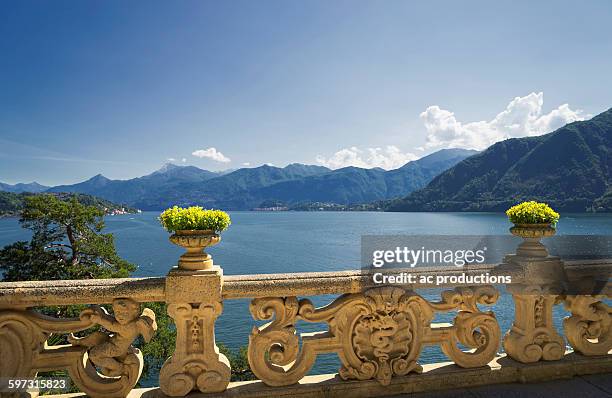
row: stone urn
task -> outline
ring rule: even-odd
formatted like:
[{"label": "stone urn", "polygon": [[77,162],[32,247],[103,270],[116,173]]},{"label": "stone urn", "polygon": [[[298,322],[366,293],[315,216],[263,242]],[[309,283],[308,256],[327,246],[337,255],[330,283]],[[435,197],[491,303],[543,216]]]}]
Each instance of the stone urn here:
[{"label": "stone urn", "polygon": [[168,238],[171,242],[186,249],[186,253],[181,256],[178,263],[178,268],[184,270],[206,270],[213,268],[213,261],[212,256],[204,251],[205,247],[213,246],[219,243],[221,239],[220,235],[212,230],[178,230]]},{"label": "stone urn", "polygon": [[540,241],[543,237],[551,237],[555,235],[556,229],[549,223],[541,223],[539,224],[516,224],[512,227],[510,229],[511,234],[523,238],[523,242],[518,247],[516,253],[519,257],[540,258],[544,258],[550,256],[546,248]]}]

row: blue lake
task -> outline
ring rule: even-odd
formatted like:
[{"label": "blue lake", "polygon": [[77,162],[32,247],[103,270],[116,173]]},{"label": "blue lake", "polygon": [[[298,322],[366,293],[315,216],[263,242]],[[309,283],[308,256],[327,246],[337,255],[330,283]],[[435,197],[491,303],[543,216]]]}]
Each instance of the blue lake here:
[{"label": "blue lake", "polygon": [[[223,235],[221,244],[209,250],[226,275],[347,270],[360,268],[361,235],[396,234],[489,235],[506,235],[510,225],[503,213],[390,213],[368,212],[231,212],[232,226]],[[118,251],[121,256],[139,266],[134,276],[164,276],[175,263],[183,250],[168,242],[168,234],[159,225],[157,219],[158,213],[146,212],[141,214],[106,217],[106,231],[114,234]],[[217,340],[234,349],[247,344],[250,331],[255,324],[248,312],[248,300],[229,300],[224,303],[224,312],[217,324]],[[568,235],[609,235],[612,231],[612,214],[563,214],[558,226],[558,233]],[[0,219],[0,245],[29,239],[29,232],[21,229],[16,219]],[[513,315],[513,305],[510,296],[504,293],[493,308],[504,332],[510,327]],[[339,364],[334,353],[320,357],[311,373],[331,373],[337,371]],[[426,347],[421,356],[421,364],[447,360],[436,347]],[[426,299],[435,300],[439,298],[439,290],[431,289],[421,293]],[[555,312],[557,327],[561,329],[561,321],[565,314],[561,306],[557,306]],[[299,325],[298,330],[303,331],[321,330],[323,325]],[[333,296],[311,298],[318,305],[329,304]],[[435,321],[451,321],[452,315],[439,316]]]}]

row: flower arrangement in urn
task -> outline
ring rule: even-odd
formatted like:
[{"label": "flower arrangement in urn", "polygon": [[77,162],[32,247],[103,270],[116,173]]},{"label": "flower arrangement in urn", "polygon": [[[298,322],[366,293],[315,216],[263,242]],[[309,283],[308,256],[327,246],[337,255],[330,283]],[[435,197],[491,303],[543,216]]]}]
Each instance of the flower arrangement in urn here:
[{"label": "flower arrangement in urn", "polygon": [[212,256],[204,251],[205,247],[213,246],[220,242],[221,238],[219,234],[228,228],[231,223],[231,219],[226,212],[219,210],[210,210],[197,206],[185,208],[175,206],[162,212],[159,218],[161,225],[169,232],[173,233],[170,237],[170,241],[175,244],[185,248],[188,251],[179,258],[179,269],[192,270],[203,270],[212,268],[213,264]]},{"label": "flower arrangement in urn", "polygon": [[547,204],[534,201],[523,202],[510,208],[506,212],[508,218],[514,225],[509,231],[514,235],[523,238],[524,242],[520,244],[517,250],[517,254],[528,257],[547,257],[548,253],[544,245],[540,242],[540,238],[553,236],[556,231],[555,227],[560,217],[559,213],[555,211]]},{"label": "flower arrangement in urn", "polygon": [[555,212],[550,206],[545,203],[541,203],[533,201],[523,202],[510,208],[505,212],[511,222],[518,226],[540,226],[545,225],[554,227],[560,218],[559,213]]}]

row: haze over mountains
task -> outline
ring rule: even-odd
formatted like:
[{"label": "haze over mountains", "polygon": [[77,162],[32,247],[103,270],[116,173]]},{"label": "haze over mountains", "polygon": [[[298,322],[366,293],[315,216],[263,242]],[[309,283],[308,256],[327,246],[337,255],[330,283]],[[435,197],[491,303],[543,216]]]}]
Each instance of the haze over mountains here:
[{"label": "haze over mountains", "polygon": [[111,180],[99,174],[78,184],[51,187],[48,192],[75,192],[93,195],[118,203],[122,203],[144,210],[158,210],[174,205],[199,205],[230,210],[246,210],[254,208],[265,202],[278,201],[288,204],[307,202],[328,202],[340,204],[362,203],[399,197],[423,187],[437,175],[467,157],[478,152],[464,149],[444,149],[407,164],[398,169],[387,171],[378,168],[370,169],[351,167],[334,170],[321,166],[298,164],[291,164],[283,168],[266,165],[254,168],[244,168],[229,172],[212,172],[192,166],[179,166],[167,164],[159,170],[146,176],[125,180]]},{"label": "haze over mountains", "polygon": [[35,182],[29,183],[20,183],[12,185],[3,183],[0,182],[0,191],[10,192],[13,193],[17,193],[28,192],[37,193],[45,191],[50,188],[50,187],[39,184]]},{"label": "haze over mountains", "polygon": [[[212,172],[191,166],[166,165],[161,169],[149,175],[128,180],[111,180],[101,175],[77,184],[52,187],[47,191],[85,193],[145,210],[158,210],[174,205],[199,205],[230,210],[246,210],[258,207],[263,203],[276,203],[293,204],[323,202],[344,205],[385,201],[384,208],[391,211],[501,211],[518,202],[526,200],[545,201],[560,211],[612,211],[612,108],[589,120],[571,123],[551,133],[540,136],[508,139],[497,143],[482,152],[459,149],[445,149],[411,162],[395,170],[371,169],[349,167],[333,170],[320,166],[293,164],[280,168],[267,165],[224,172]],[[34,183],[12,185],[0,184],[0,189],[11,192],[44,191],[47,187]]]},{"label": "haze over mountains", "polygon": [[393,211],[501,211],[518,202],[526,200],[546,201],[559,211],[612,211],[612,108],[589,120],[571,123],[551,133],[542,136],[510,139],[496,143],[484,151],[460,162],[432,180],[428,186],[392,203],[387,209]]}]

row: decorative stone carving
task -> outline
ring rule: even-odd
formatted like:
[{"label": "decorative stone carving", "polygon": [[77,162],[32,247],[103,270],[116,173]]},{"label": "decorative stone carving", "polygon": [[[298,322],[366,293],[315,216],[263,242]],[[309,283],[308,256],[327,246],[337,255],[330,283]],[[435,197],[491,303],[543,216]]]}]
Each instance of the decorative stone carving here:
[{"label": "decorative stone carving", "polygon": [[[443,352],[459,366],[469,368],[484,366],[494,358],[499,348],[501,339],[501,330],[493,312],[481,312],[476,304],[492,305],[498,300],[499,292],[492,286],[479,286],[477,287],[459,287],[453,290],[442,292],[442,302],[431,304],[434,309],[440,311],[459,310],[450,329],[442,329],[448,331],[448,335],[438,335],[437,341],[440,345]],[[466,353],[458,347],[458,343],[472,350]]]},{"label": "decorative stone carving", "polygon": [[[28,310],[0,311],[0,344],[3,360],[0,369],[0,377],[33,377],[40,371],[49,371],[66,369],[78,389],[92,397],[125,397],[136,384],[142,371],[143,361],[140,351],[131,346],[133,339],[141,334],[149,340],[156,327],[154,313],[147,308],[140,314],[139,304],[127,299],[116,299],[112,305],[116,312],[114,318],[101,308],[97,307],[83,311],[79,319],[58,319],[42,315]],[[45,342],[51,334],[72,333],[88,329],[96,323],[108,329],[110,333],[95,332],[84,338],[69,337],[74,344],[64,345],[49,345]],[[94,363],[100,367],[99,373]]]},{"label": "decorative stone carving", "polygon": [[571,312],[572,316],[564,318],[564,328],[567,339],[574,350],[584,355],[592,356],[595,355],[607,355],[612,348],[612,308],[601,301],[606,296],[566,296],[564,301],[566,309]]},{"label": "decorative stone carving", "polygon": [[422,368],[416,362],[422,347],[426,327],[433,317],[433,313],[423,298],[415,294],[396,287],[384,287],[369,290],[351,304],[343,306],[336,315],[332,326],[342,343],[343,350],[339,353],[342,364],[339,374],[344,379],[355,379],[364,380],[375,378],[383,385],[388,385],[393,375],[405,375],[412,371],[420,372]]},{"label": "decorative stone carving", "polygon": [[303,350],[299,353],[298,340],[295,328],[295,324],[300,306],[313,306],[308,300],[297,301],[295,297],[285,298],[267,298],[255,299],[251,302],[250,311],[255,319],[264,320],[275,319],[259,328],[255,327],[249,337],[248,357],[251,368],[255,375],[267,384],[273,386],[291,385],[297,382],[310,370],[316,358],[316,347],[331,343],[332,336],[318,340],[315,336],[303,335]]},{"label": "decorative stone carving", "polygon": [[557,332],[552,321],[552,310],[560,293],[557,287],[553,286],[523,285],[512,285],[507,288],[512,294],[515,305],[515,317],[512,327],[506,334],[504,341],[504,349],[510,357],[520,362],[527,363],[536,362],[540,360],[557,360],[562,358],[565,352],[565,344],[563,339]]},{"label": "decorative stone carving", "polygon": [[222,312],[221,292],[222,270],[217,266],[213,266],[210,270],[190,272],[178,269],[171,271],[166,280],[166,292],[168,304],[168,313],[175,321],[177,334],[175,352],[164,364],[160,372],[160,388],[167,396],[183,396],[196,389],[202,392],[220,392],[226,389],[231,376],[231,371],[228,359],[220,353],[215,342],[214,326],[216,319]]},{"label": "decorative stone carving", "polygon": [[557,360],[562,358],[565,352],[565,344],[563,339],[557,332],[552,321],[552,310],[568,282],[563,263],[558,257],[550,256],[545,246],[539,241],[543,238],[553,236],[556,230],[547,224],[527,224],[514,226],[510,231],[513,235],[522,237],[523,241],[518,247],[515,254],[507,255],[503,264],[497,267],[497,272],[512,275],[513,283],[508,289],[512,295],[515,306],[515,318],[511,329],[506,333],[503,345],[508,356],[522,363],[530,363],[542,360]]},{"label": "decorative stone carving", "polygon": [[518,224],[511,228],[510,231],[513,235],[523,238],[523,242],[518,247],[516,253],[518,257],[539,257],[544,258],[549,255],[547,249],[540,241],[543,237],[551,237],[555,235],[556,229],[549,224]]},{"label": "decorative stone carving", "polygon": [[99,369],[101,374],[108,377],[117,377],[135,375],[139,376],[142,365],[142,358],[138,358],[137,351],[131,344],[141,334],[146,342],[149,342],[157,329],[155,315],[152,310],[146,308],[140,314],[140,304],[130,299],[114,299],[112,304],[113,312],[113,317],[102,307],[94,306],[81,312],[80,318],[88,322],[102,326],[107,331],[97,331],[85,337],[78,338],[73,335],[69,336],[68,341],[73,345],[86,347],[89,360]]},{"label": "decorative stone carving", "polygon": [[36,373],[35,363],[38,355],[49,334],[44,332],[35,321],[37,314],[27,311],[0,311],[0,352],[2,359],[0,362],[0,377],[33,377]]},{"label": "decorative stone carving", "polygon": [[169,305],[168,310],[169,315],[175,320],[177,331],[177,345],[176,350],[172,357],[167,360],[160,373],[160,386],[165,394],[172,396],[183,396],[195,389],[205,392],[219,392],[225,390],[229,381],[231,374],[229,362],[225,356],[219,353],[218,349],[214,342],[214,321],[222,311],[222,303],[193,305],[186,303]]},{"label": "decorative stone carving", "polygon": [[[497,292],[491,287],[471,289],[465,288],[446,293],[442,302],[429,303],[416,293],[397,287],[381,287],[367,290],[363,293],[345,294],[326,307],[315,309],[311,302],[305,299],[298,301],[295,297],[254,299],[251,304],[251,312],[255,319],[263,320],[276,319],[260,327],[254,328],[251,334],[248,355],[251,368],[256,376],[268,385],[277,386],[294,384],[304,377],[313,365],[318,353],[337,352],[342,364],[339,374],[343,379],[376,379],[383,385],[388,385],[394,375],[405,375],[412,371],[420,372],[421,368],[416,361],[424,344],[441,344],[444,351],[463,367],[482,366],[493,358],[499,345],[500,333],[497,322],[491,313],[481,313],[475,303],[492,304],[497,298]],[[432,331],[431,322],[435,311],[450,311],[456,309],[461,309],[453,327]],[[325,332],[302,334],[302,350],[294,326],[299,319],[314,323],[326,322],[330,329]],[[456,347],[457,342],[476,349],[473,353],[464,353]]]},{"label": "decorative stone carving", "polygon": [[178,264],[179,269],[188,270],[205,270],[214,267],[212,256],[204,251],[205,248],[218,244],[221,239],[220,235],[211,230],[178,230],[168,238],[171,242],[186,249],[186,253],[180,256]]},{"label": "decorative stone carving", "polygon": [[514,235],[522,238],[523,240],[518,246],[515,254],[509,254],[505,256],[504,263],[499,265],[494,273],[497,273],[512,276],[513,283],[536,285],[549,285],[556,284],[560,289],[567,281],[564,265],[560,258],[555,256],[550,256],[545,245],[541,241],[542,238],[554,236],[557,230],[548,224],[521,224],[510,228],[510,232]]}]

